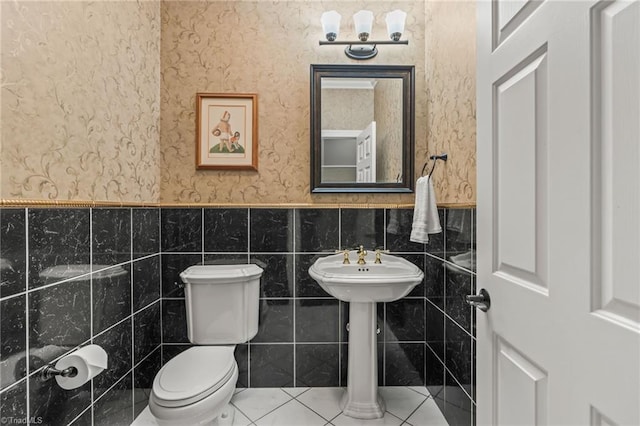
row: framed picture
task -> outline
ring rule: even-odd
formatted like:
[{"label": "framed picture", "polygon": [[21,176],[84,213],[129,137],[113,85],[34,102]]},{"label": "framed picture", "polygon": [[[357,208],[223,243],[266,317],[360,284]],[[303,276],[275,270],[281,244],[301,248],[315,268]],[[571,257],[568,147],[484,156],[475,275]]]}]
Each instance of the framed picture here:
[{"label": "framed picture", "polygon": [[196,132],[197,138],[196,169],[245,170],[257,170],[258,157],[257,94],[233,94],[197,93],[197,119]]}]

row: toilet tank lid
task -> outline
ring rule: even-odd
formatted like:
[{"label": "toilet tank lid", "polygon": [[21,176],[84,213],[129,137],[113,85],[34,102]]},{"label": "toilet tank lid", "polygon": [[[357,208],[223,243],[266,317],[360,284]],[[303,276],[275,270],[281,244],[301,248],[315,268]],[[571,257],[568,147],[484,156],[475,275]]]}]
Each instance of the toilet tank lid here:
[{"label": "toilet tank lid", "polygon": [[245,281],[258,278],[262,275],[263,269],[254,264],[218,264],[214,265],[197,265],[191,266],[182,272],[180,276],[183,282],[187,284],[202,284],[225,283]]}]

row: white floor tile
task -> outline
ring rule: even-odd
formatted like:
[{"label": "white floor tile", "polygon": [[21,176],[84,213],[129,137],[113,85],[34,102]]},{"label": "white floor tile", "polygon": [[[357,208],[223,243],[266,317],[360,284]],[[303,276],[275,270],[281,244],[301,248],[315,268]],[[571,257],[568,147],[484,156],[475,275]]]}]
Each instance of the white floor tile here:
[{"label": "white floor tile", "polygon": [[261,426],[322,426],[326,424],[327,421],[296,400],[293,400],[278,408],[278,409],[255,421],[256,425]]},{"label": "white floor tile", "polygon": [[292,397],[296,397],[301,394],[310,389],[309,387],[289,387],[287,388],[281,388],[282,390],[292,396]]},{"label": "white floor tile", "polygon": [[235,411],[234,418],[232,425],[235,426],[247,426],[252,424],[252,421],[243,414],[240,410],[236,409]]},{"label": "white floor tile", "polygon": [[254,421],[287,402],[293,398],[279,388],[250,388],[233,396],[231,402],[236,407],[251,420]]},{"label": "white floor tile", "polygon": [[[406,419],[407,425],[420,426],[448,426],[446,421],[432,398],[428,398],[428,390],[423,387],[380,387],[380,393],[385,401],[387,412],[382,419],[366,420],[355,419],[341,414],[339,403],[346,388],[263,388],[237,389],[231,401],[237,407],[233,424],[235,426],[248,426],[255,423],[260,426],[311,426],[328,424],[338,426],[369,426],[386,425],[399,426]],[[147,406],[134,421],[131,426],[158,426],[156,421]]]},{"label": "white floor tile", "polygon": [[157,422],[151,413],[149,407],[147,406],[134,420],[131,426],[158,426]]},{"label": "white floor tile", "polygon": [[404,421],[400,419],[387,412],[383,418],[367,420],[357,419],[350,417],[341,414],[333,420],[331,422],[332,425],[339,426],[376,426],[380,425],[389,426],[400,426]]},{"label": "white floor tile", "polygon": [[407,422],[416,426],[426,425],[435,426],[448,426],[448,423],[442,414],[433,398],[428,398],[418,409],[418,410],[407,419]]},{"label": "white floor tile", "polygon": [[424,386],[408,386],[407,388],[412,390],[423,395],[428,397],[431,396],[428,389]]},{"label": "white floor tile", "polygon": [[379,387],[379,393],[385,402],[386,410],[392,414],[404,420],[408,418],[413,412],[427,397],[412,390],[405,387]]},{"label": "white floor tile", "polygon": [[[158,426],[158,424],[153,416],[150,412],[149,407],[146,407],[138,416],[134,421],[131,426]],[[233,426],[248,426],[252,424],[252,421],[248,418],[236,408],[234,416]]]},{"label": "white floor tile", "polygon": [[345,391],[345,388],[332,388],[313,388],[298,397],[297,400],[301,402],[326,419],[330,420],[337,416],[341,412],[340,401]]}]

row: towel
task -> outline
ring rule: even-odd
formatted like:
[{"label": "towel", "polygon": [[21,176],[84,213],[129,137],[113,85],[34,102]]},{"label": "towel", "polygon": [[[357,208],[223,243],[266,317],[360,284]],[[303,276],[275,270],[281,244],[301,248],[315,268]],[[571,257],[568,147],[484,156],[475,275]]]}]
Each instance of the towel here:
[{"label": "towel", "polygon": [[429,239],[428,235],[442,232],[440,221],[438,213],[432,181],[428,175],[418,178],[416,185],[416,192],[412,231],[410,237],[410,241],[420,243],[427,243]]},{"label": "towel", "polygon": [[396,209],[391,209],[389,213],[389,218],[386,232],[390,234],[396,235],[399,233],[399,229],[398,210]]},{"label": "towel", "polygon": [[471,217],[471,209],[451,209],[447,211],[447,225],[446,223],[447,230],[450,230],[458,232],[458,241],[464,241],[469,242],[471,238],[471,226],[472,222]]}]

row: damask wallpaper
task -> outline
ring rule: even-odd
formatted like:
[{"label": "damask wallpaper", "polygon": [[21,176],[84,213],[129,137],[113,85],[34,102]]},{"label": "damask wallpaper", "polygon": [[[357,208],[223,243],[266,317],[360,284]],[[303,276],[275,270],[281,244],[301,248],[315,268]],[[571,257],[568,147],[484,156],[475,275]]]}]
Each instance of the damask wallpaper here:
[{"label": "damask wallpaper", "polygon": [[382,182],[396,182],[397,177],[401,176],[402,156],[402,89],[400,81],[382,80],[377,83],[374,107],[377,120],[377,150],[376,154],[377,160],[377,172],[378,180]]},{"label": "damask wallpaper", "polygon": [[[438,202],[456,204],[475,203],[476,199],[476,64],[476,34],[476,12],[475,3],[463,1],[425,1],[425,36],[427,40],[425,61],[427,92],[423,101],[427,109],[427,137],[429,148],[429,155],[444,153],[450,154],[446,165],[439,161],[434,172],[434,182]],[[418,174],[424,163],[419,149],[416,164]]]},{"label": "damask wallpaper", "polygon": [[374,94],[373,90],[361,89],[322,89],[322,102],[321,121],[323,130],[363,130],[374,118],[374,110],[373,106],[374,98]]},{"label": "damask wallpaper", "polygon": [[0,199],[135,201],[158,202],[160,193],[159,165],[160,71],[160,2],[62,2],[2,1],[1,6],[2,27],[1,62],[2,74],[1,112]]},{"label": "damask wallpaper", "polygon": [[[367,64],[409,64],[416,65],[416,178],[428,155],[448,151],[450,160],[436,168],[435,179],[439,204],[475,203],[475,6],[473,2],[445,1],[309,1],[247,1],[1,2],[1,85],[0,195],[1,199],[127,201],[178,203],[344,203],[413,203],[413,194],[309,194],[309,66],[313,63],[351,63],[340,46],[318,46],[322,31],[319,18],[323,11],[335,9],[343,16],[340,39],[354,39],[351,15],[362,7],[375,11],[373,38],[385,38],[384,15],[397,7],[408,12],[406,36],[409,46],[379,46],[379,54]],[[259,114],[259,172],[195,170],[195,96],[196,92],[257,93]]]},{"label": "damask wallpaper", "polygon": [[[380,2],[351,1],[223,2],[188,2],[171,1],[163,3],[162,36],[162,71],[163,77],[161,135],[162,152],[161,171],[162,178],[161,199],[166,202],[245,203],[412,203],[412,195],[323,194],[311,196],[309,187],[310,63],[355,63],[343,54],[344,46],[319,46],[318,42],[322,36],[320,17],[324,11],[334,9],[343,16],[340,39],[354,39],[351,15],[364,7],[373,10],[375,17],[372,38],[386,38],[385,13],[399,7],[408,12],[406,37],[411,41],[408,46],[379,46],[380,54],[366,64],[415,64],[417,80],[417,133],[423,136],[421,142],[424,150],[426,133],[424,7],[424,1]],[[194,94],[199,91],[243,93],[258,93],[259,113],[259,172],[218,171],[195,171],[194,166]]]}]

